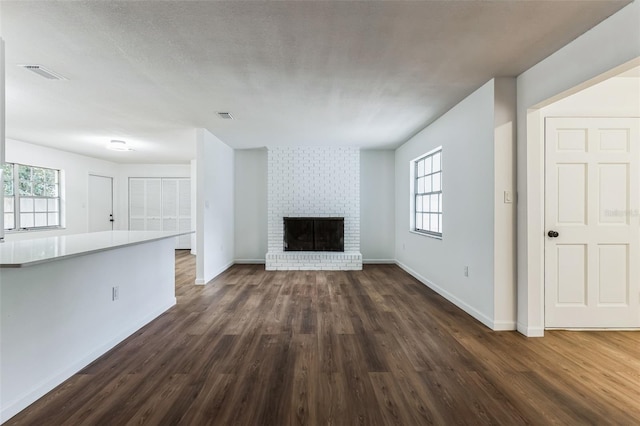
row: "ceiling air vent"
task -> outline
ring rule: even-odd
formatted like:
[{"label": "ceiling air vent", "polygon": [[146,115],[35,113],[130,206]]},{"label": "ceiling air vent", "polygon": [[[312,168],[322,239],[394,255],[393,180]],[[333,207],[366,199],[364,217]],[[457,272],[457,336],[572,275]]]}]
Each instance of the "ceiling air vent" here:
[{"label": "ceiling air vent", "polygon": [[218,112],[219,117],[223,119],[227,119],[232,120],[233,118],[233,116],[228,112]]},{"label": "ceiling air vent", "polygon": [[34,64],[23,64],[19,66],[35,73],[47,79],[54,80],[68,80],[61,75],[49,70],[44,67],[40,65]]}]

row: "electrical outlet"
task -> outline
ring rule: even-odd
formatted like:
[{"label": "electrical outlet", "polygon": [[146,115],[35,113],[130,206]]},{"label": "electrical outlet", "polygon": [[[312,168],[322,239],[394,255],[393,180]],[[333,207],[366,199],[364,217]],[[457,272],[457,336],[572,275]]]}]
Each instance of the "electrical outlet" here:
[{"label": "electrical outlet", "polygon": [[112,301],[120,300],[119,299],[119,286],[116,286],[112,287]]},{"label": "electrical outlet", "polygon": [[470,267],[466,266],[464,268],[464,276],[467,277],[469,276],[469,268]]}]

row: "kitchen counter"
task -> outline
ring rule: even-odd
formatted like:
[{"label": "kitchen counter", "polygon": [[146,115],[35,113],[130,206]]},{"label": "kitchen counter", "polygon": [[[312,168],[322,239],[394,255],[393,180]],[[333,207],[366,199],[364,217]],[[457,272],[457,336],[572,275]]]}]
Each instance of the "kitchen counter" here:
[{"label": "kitchen counter", "polygon": [[182,234],[177,232],[133,231],[109,231],[101,232],[24,240],[0,244],[0,387],[0,423],[4,422],[70,377],[176,304],[175,289],[175,237]]},{"label": "kitchen counter", "polygon": [[84,255],[91,253],[153,241],[161,239],[174,237],[190,233],[191,232],[145,231],[106,231],[100,232],[30,239],[12,242],[8,241],[0,244],[0,268],[16,268],[34,265],[66,258]]}]

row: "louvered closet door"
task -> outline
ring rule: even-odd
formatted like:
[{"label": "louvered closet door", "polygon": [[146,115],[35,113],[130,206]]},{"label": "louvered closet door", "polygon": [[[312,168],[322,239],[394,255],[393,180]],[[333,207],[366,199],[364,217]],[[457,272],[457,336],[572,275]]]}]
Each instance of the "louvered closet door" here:
[{"label": "louvered closet door", "polygon": [[162,180],[159,178],[130,178],[129,183],[129,230],[139,230],[158,231],[163,229],[162,218]]},{"label": "louvered closet door", "polygon": [[146,230],[153,231],[158,231],[163,230],[162,223],[162,179],[147,179],[145,196],[146,214]]},{"label": "louvered closet door", "polygon": [[[191,225],[190,186],[190,179],[178,178],[174,179],[170,178],[162,178],[163,212],[163,230],[170,231],[183,231],[187,232],[191,230]],[[191,249],[191,239],[190,235],[184,235],[176,238],[176,249]]]},{"label": "louvered closet door", "polygon": [[146,210],[145,205],[146,179],[134,178],[130,178],[129,183],[129,229],[133,231],[146,230]]},{"label": "louvered closet door", "polygon": [[[136,230],[191,231],[191,226],[190,179],[184,178],[129,178],[129,230]],[[176,249],[191,249],[191,238],[189,234],[176,238]]]}]

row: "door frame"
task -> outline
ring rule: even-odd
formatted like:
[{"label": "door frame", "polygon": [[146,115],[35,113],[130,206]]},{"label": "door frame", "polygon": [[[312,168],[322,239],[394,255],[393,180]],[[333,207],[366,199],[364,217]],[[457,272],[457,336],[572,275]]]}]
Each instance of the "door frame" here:
[{"label": "door frame", "polygon": [[[91,176],[106,178],[111,179],[111,188],[112,186],[111,195],[111,201],[113,218],[116,219],[116,181],[116,177],[102,173],[89,171],[87,174],[86,193],[86,214],[87,232],[89,225],[90,217],[89,202],[90,184],[90,180]],[[112,224],[112,230],[116,230],[115,221]]]}]

